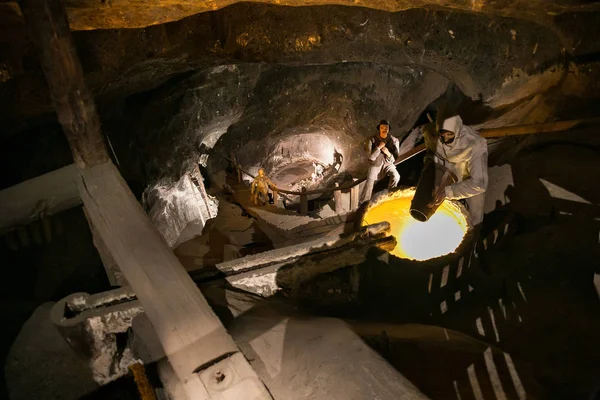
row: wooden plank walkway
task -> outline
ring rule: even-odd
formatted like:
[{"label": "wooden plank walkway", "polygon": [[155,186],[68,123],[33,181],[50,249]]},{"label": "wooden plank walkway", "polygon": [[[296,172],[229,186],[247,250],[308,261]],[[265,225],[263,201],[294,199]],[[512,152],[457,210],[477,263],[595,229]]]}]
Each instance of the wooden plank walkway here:
[{"label": "wooden plank walkway", "polygon": [[333,231],[337,233],[346,233],[350,231],[354,218],[354,212],[348,212],[323,219],[302,215],[295,211],[286,209],[270,204],[262,206],[253,205],[250,201],[250,188],[243,183],[239,183],[234,190],[234,197],[236,201],[244,210],[248,214],[256,219],[259,226],[263,231],[271,240],[276,248],[288,246],[293,243],[309,241],[324,236]]}]

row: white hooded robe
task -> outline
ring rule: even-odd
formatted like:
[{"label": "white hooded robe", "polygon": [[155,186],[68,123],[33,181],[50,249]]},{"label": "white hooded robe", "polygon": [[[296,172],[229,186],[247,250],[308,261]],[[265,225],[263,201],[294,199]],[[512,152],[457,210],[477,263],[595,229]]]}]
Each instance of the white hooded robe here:
[{"label": "white hooded robe", "polygon": [[488,152],[486,139],[481,137],[473,128],[464,125],[460,116],[455,116],[445,120],[441,128],[455,133],[454,141],[449,144],[444,144],[438,141],[436,147],[434,162],[441,164],[452,172],[458,177],[458,181],[445,188],[446,197],[451,200],[466,199],[473,226],[482,222],[484,211],[485,194],[488,184],[488,168],[487,164]]}]

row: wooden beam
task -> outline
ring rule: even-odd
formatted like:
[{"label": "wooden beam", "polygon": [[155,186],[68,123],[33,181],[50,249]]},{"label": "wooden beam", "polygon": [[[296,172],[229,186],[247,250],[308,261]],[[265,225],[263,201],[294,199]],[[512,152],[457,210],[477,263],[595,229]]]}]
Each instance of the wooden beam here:
[{"label": "wooden beam", "polygon": [[308,213],[308,202],[307,191],[306,187],[303,186],[301,190],[300,199],[300,214],[303,215],[307,215]]},{"label": "wooden beam", "polygon": [[564,131],[578,127],[600,124],[600,118],[592,118],[590,119],[584,119],[561,121],[554,122],[512,126],[496,128],[484,129],[479,130],[480,135],[485,138],[497,138],[511,136],[545,133]]},{"label": "wooden beam", "polygon": [[[148,218],[113,164],[109,163],[83,170],[78,187],[90,222],[117,264],[139,299],[155,329],[162,346],[179,380],[185,382],[185,389],[190,399],[234,399],[235,393],[243,393],[252,399],[270,399],[270,396],[257,376],[248,377],[248,372],[251,368],[246,359],[240,356],[239,350],[194,283]],[[222,371],[227,379],[209,375],[206,371],[214,371],[219,365],[223,367]],[[227,375],[226,368],[245,371],[244,379],[234,373]],[[232,362],[237,368],[231,367]]]},{"label": "wooden beam", "polygon": [[216,270],[200,270],[190,273],[196,282],[214,279],[219,274],[224,276],[229,285],[253,293],[266,297],[271,296],[280,290],[284,290],[288,293],[292,294],[296,292],[307,282],[319,275],[334,271],[338,269],[362,263],[366,260],[368,251],[377,247],[381,252],[392,251],[397,243],[395,237],[391,236],[391,229],[388,222],[382,222],[361,228],[358,232],[348,235],[340,235],[333,237],[324,237],[312,241],[273,250],[221,263],[215,266]]},{"label": "wooden beam", "polygon": [[[498,128],[480,129],[478,131],[481,137],[488,139],[522,135],[557,132],[564,131],[579,127],[600,124],[600,118],[592,118],[590,119],[583,119],[533,124],[502,127]],[[426,147],[425,144],[422,144],[401,155],[395,163],[397,165],[425,151]]]},{"label": "wooden beam", "polygon": [[76,206],[81,203],[76,181],[81,171],[74,164],[67,166],[0,191],[0,206],[2,210],[0,214],[0,234],[20,226],[26,225],[40,218],[58,213]]},{"label": "wooden beam", "polygon": [[81,167],[100,165],[108,161],[109,156],[101,130],[92,95],[85,84],[83,72],[72,40],[65,10],[62,0],[22,0],[21,6],[32,40],[36,45],[41,63],[58,117],[60,123],[71,147],[75,163]]},{"label": "wooden beam", "polygon": [[[342,195],[341,191],[339,189],[334,191],[334,206],[336,214],[340,214],[343,212]],[[339,188],[339,185],[336,181],[335,185],[335,189]]]},{"label": "wooden beam", "polygon": [[102,243],[102,250],[119,267],[134,290],[156,331],[169,362],[183,386],[188,399],[235,399],[242,393],[256,399],[271,399],[269,394],[218,319],[196,286],[150,221],[109,158],[91,93],[86,87],[81,67],[72,40],[62,0],[24,0],[23,10],[33,41],[37,44],[42,65],[59,119],[70,145],[76,164],[83,169],[77,187],[85,207],[86,214],[98,243]]},{"label": "wooden beam", "polygon": [[354,178],[354,185],[350,190],[350,211],[354,211],[358,209],[359,203],[360,202],[359,198],[360,194],[359,189],[359,183],[356,178],[355,180]]},{"label": "wooden beam", "polygon": [[88,222],[93,239],[93,243],[97,250],[100,257],[108,279],[110,286],[127,286],[128,284],[112,254],[102,239],[101,235],[99,235],[94,226],[93,222],[88,215],[86,210],[84,207],[84,212],[88,221]]}]

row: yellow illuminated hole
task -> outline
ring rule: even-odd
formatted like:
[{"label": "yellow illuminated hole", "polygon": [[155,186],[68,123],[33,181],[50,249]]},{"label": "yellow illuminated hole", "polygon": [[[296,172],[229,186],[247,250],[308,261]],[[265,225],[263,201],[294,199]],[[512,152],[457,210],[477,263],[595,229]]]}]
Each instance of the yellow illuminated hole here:
[{"label": "yellow illuminated hole", "polygon": [[386,221],[390,222],[392,234],[397,238],[397,245],[391,253],[398,257],[421,261],[445,255],[454,252],[461,243],[468,228],[468,223],[460,207],[449,201],[444,201],[433,216],[427,222],[420,222],[414,219],[409,212],[411,201],[414,195],[414,189],[396,193],[392,196],[379,202],[368,209],[363,219],[363,226],[379,222]]}]

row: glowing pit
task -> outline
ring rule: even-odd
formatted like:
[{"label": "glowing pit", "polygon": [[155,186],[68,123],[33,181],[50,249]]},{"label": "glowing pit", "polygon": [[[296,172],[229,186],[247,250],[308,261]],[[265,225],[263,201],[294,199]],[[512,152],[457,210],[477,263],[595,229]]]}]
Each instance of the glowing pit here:
[{"label": "glowing pit", "polygon": [[459,247],[469,227],[465,214],[459,205],[449,201],[444,201],[434,215],[426,222],[419,222],[412,217],[409,211],[411,201],[414,195],[414,189],[394,193],[393,195],[380,200],[369,208],[365,213],[362,224],[366,225],[388,220],[391,226],[392,234],[396,237],[398,244],[391,253],[398,257],[421,261],[445,255],[453,252]]}]

